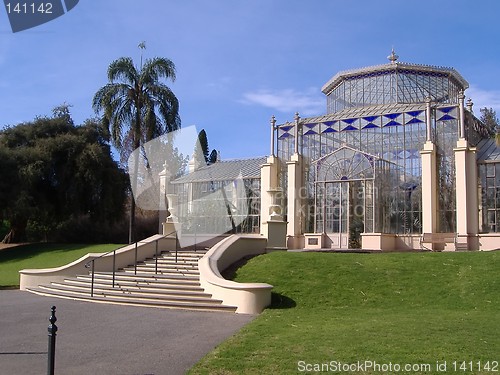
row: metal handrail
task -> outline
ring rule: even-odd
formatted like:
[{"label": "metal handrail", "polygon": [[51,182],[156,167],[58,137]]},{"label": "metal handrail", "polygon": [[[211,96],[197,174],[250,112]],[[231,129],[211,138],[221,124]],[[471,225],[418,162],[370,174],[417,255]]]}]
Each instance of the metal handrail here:
[{"label": "metal handrail", "polygon": [[[121,247],[117,249],[112,250],[97,257],[92,259],[84,264],[85,268],[91,268],[91,289],[90,296],[93,297],[94,286],[95,270],[95,261],[109,254],[113,253],[112,288],[116,287],[115,286],[116,260],[116,251],[124,248],[130,246],[130,244]],[[159,273],[158,272],[158,241],[161,239],[159,238],[155,240],[155,274]],[[137,273],[137,267],[138,247],[138,243],[143,241],[136,241],[134,245],[135,245],[135,254],[134,275],[138,274]],[[162,236],[165,238],[175,233],[176,237],[176,249],[175,258],[177,264],[177,256],[178,244],[177,231],[172,232]]]}]

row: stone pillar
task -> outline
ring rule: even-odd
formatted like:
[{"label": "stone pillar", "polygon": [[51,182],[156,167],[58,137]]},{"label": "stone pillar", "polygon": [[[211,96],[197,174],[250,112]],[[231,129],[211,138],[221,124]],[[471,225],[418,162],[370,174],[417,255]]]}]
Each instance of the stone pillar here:
[{"label": "stone pillar", "polygon": [[436,233],[438,226],[438,217],[437,213],[438,207],[438,192],[437,169],[436,146],[432,141],[427,141],[424,145],[422,152],[420,150],[422,167],[422,233]]},{"label": "stone pillar", "polygon": [[287,164],[288,179],[287,194],[287,219],[288,223],[287,228],[287,247],[290,249],[304,248],[303,224],[305,213],[303,212],[302,205],[303,204],[301,194],[303,194],[304,183],[303,166],[303,156],[296,153],[291,156],[291,160]]},{"label": "stone pillar", "polygon": [[261,166],[261,196],[260,233],[268,239],[267,246],[267,250],[286,250],[286,224],[283,220],[282,211],[282,202],[283,192],[281,188],[279,179],[280,169],[279,160],[275,155],[275,128],[276,121],[274,116],[271,117],[271,145],[270,150],[271,154],[268,158],[266,163]]},{"label": "stone pillar", "polygon": [[422,233],[436,233],[438,228],[438,191],[437,168],[437,162],[436,147],[433,141],[432,127],[431,98],[426,98],[426,141],[423,148],[420,152],[421,155],[422,179]]},{"label": "stone pillar", "polygon": [[267,196],[271,196],[271,203],[268,212],[262,210],[261,217],[261,234],[267,238],[267,250],[287,250],[287,223],[283,220],[281,204],[280,203],[282,195],[282,189],[277,188],[267,190]]},{"label": "stone pillar", "polygon": [[290,249],[304,248],[303,224],[305,215],[302,208],[302,199],[301,195],[305,186],[303,168],[303,157],[299,153],[300,121],[300,117],[296,112],[294,120],[295,120],[294,139],[294,152],[287,164],[287,178],[288,182],[287,191],[287,247]]},{"label": "stone pillar", "polygon": [[456,212],[457,248],[465,250],[477,250],[479,245],[477,236],[479,229],[479,222],[478,199],[477,183],[478,177],[476,163],[476,149],[469,147],[466,139],[462,138],[457,141],[457,146],[454,150],[455,156],[456,180]]},{"label": "stone pillar", "polygon": [[268,156],[266,164],[265,162],[261,167],[261,234],[265,235],[263,231],[263,224],[269,220],[270,210],[274,203],[273,200],[272,191],[278,188],[279,184],[278,178],[279,166],[279,162],[277,157],[273,156]]}]

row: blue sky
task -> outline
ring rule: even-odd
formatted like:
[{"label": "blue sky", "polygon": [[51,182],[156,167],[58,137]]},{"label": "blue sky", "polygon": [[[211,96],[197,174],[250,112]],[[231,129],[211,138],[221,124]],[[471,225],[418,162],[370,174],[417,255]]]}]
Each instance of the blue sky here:
[{"label": "blue sky", "polygon": [[337,71],[385,63],[393,45],[402,62],[406,62],[455,67],[471,84],[465,95],[472,98],[477,114],[480,107],[493,107],[500,115],[500,2],[495,0],[374,1],[298,0],[80,0],[79,4],[64,16],[38,27],[13,34],[5,11],[0,11],[0,127],[34,119],[37,115],[50,115],[52,108],[65,102],[70,104],[74,122],[79,123],[95,115],[90,105],[94,92],[107,82],[106,71],[112,60],[129,55],[139,64],[140,56],[139,42],[146,41],[145,58],[160,56],[170,58],[177,66],[177,81],[169,84],[180,100],[182,125],[206,129],[210,147],[220,149],[223,158],[249,157],[269,154],[269,119],[274,114],[279,124],[292,119],[297,110],[303,117],[325,114],[326,101],[320,89]]}]

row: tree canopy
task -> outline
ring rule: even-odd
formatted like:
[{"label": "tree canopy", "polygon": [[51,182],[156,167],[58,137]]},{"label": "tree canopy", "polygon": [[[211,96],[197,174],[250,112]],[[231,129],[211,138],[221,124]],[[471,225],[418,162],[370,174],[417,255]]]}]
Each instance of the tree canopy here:
[{"label": "tree canopy", "polygon": [[[199,160],[198,162],[202,165],[208,165],[212,164],[216,162],[218,158],[218,153],[216,149],[214,149],[210,151],[208,142],[208,138],[205,130],[203,128],[198,134],[198,143],[201,149],[201,154],[203,155],[204,159],[205,160]],[[194,155],[199,155],[199,153],[195,151]]]},{"label": "tree canopy", "polygon": [[171,89],[161,79],[176,81],[175,64],[171,60],[164,58],[146,59],[145,63],[140,68],[136,68],[131,58],[123,57],[112,62],[108,69],[108,77],[109,83],[99,89],[94,96],[92,105],[96,113],[101,114],[104,126],[109,130],[112,142],[121,153],[122,161],[126,161],[131,152],[147,142],[168,132],[179,129],[181,125],[179,114],[179,103]]},{"label": "tree canopy", "polygon": [[2,176],[0,180],[0,219],[8,220],[10,224],[10,232],[4,241],[17,242],[26,240],[27,229],[32,240],[49,240],[58,232],[63,232],[64,223],[79,217],[87,217],[98,226],[122,218],[128,183],[126,175],[112,158],[107,136],[98,121],[90,120],[79,126],[74,126],[67,105],[55,108],[53,117],[40,117],[31,122],[23,123],[0,131],[0,169]]}]

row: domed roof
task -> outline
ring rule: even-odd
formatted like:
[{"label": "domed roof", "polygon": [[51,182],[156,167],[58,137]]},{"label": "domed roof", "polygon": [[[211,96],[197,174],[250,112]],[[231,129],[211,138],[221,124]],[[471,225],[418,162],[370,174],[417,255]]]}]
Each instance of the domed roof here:
[{"label": "domed roof", "polygon": [[418,64],[401,62],[397,61],[399,57],[395,54],[394,49],[388,58],[391,62],[384,64],[342,71],[333,76],[322,88],[322,92],[327,95],[338,85],[345,80],[351,80],[365,77],[395,73],[423,75],[446,76],[452,80],[463,90],[467,89],[469,86],[468,82],[453,68],[447,67]]}]

